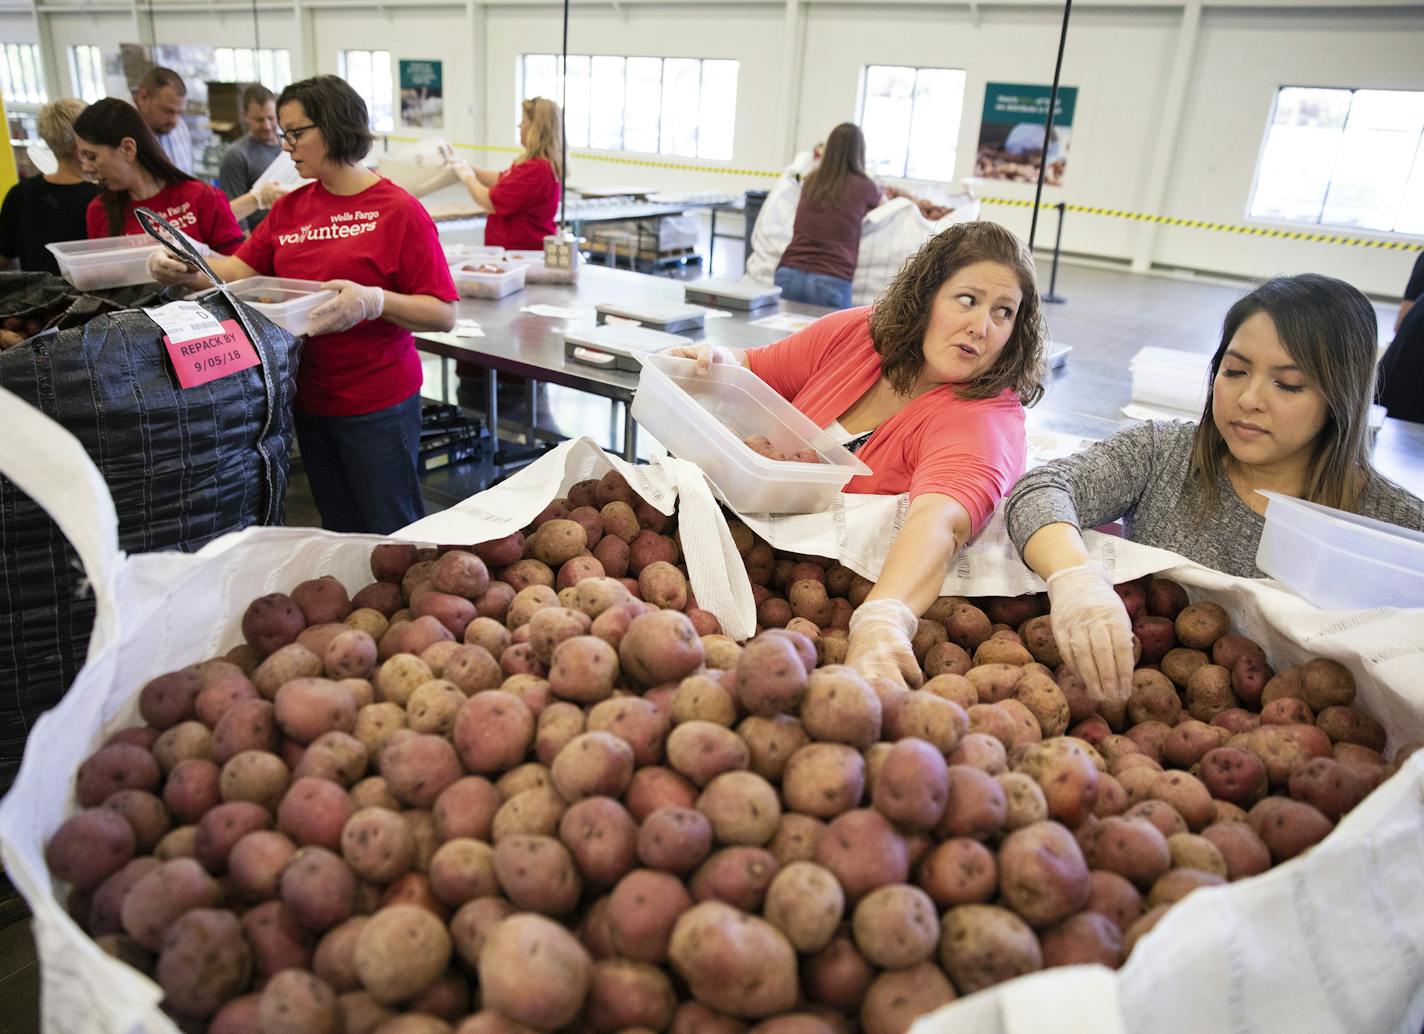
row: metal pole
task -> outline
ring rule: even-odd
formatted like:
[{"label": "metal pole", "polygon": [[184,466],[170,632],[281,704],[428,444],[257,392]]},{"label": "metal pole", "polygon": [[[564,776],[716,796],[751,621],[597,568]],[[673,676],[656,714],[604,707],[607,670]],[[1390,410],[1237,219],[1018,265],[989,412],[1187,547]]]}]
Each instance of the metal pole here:
[{"label": "metal pole", "polygon": [[567,161],[567,130],[566,126],[567,108],[567,65],[570,10],[570,0],[563,0],[563,24],[560,90],[561,94],[560,107],[561,143],[560,194],[559,225],[561,229],[567,230],[565,217]]},{"label": "metal pole", "polygon": [[1039,209],[1052,138],[1052,132],[1058,91],[1071,7],[1071,0],[1065,0],[1062,27],[1047,112],[1043,148],[1040,159],[1040,165],[1032,214],[1028,245],[1031,253],[1035,243]]},{"label": "metal pole", "polygon": [[1052,261],[1049,291],[1041,296],[1041,300],[1046,303],[1062,304],[1066,303],[1066,299],[1056,293],[1056,281],[1059,264],[1059,256],[1064,216],[1067,205],[1063,202],[1059,202],[1055,207],[1058,213],[1058,219]]}]

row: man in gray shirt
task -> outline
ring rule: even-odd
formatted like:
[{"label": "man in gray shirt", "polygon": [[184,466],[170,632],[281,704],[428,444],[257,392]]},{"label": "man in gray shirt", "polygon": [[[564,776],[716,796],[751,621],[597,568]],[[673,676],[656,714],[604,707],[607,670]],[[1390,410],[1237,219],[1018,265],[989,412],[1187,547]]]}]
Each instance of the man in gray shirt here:
[{"label": "man in gray shirt", "polygon": [[[220,166],[219,185],[231,202],[248,193],[257,180],[282,151],[278,138],[275,98],[273,92],[257,83],[244,90],[242,97],[243,119],[249,131],[226,150]],[[263,208],[240,220],[249,233],[264,219],[268,209]]]},{"label": "man in gray shirt", "polygon": [[152,66],[143,76],[133,94],[133,102],[169,159],[180,171],[192,175],[194,159],[191,135],[183,116],[186,109],[187,87],[177,72],[162,66]]}]

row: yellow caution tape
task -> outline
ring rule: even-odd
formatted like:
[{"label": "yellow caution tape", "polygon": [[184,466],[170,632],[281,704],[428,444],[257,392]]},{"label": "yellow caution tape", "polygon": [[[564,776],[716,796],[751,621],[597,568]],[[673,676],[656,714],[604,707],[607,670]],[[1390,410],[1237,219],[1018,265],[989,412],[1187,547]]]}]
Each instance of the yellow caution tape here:
[{"label": "yellow caution tape", "polygon": [[[1289,230],[1224,223],[1145,213],[1099,206],[1065,204],[1066,211],[1145,223],[1269,238],[1410,252],[1424,250],[1424,243],[1352,237],[1304,230]],[[585,160],[650,168],[775,179],[781,176],[780,172],[712,166],[688,162],[674,162],[648,158],[634,158],[604,153],[574,152],[569,156]],[[520,148],[502,145],[456,143],[456,148],[503,153],[519,153]],[[984,204],[1032,208],[1032,200],[995,197],[980,198]],[[421,138],[389,135],[383,138],[393,142],[416,143]],[[1058,203],[1040,202],[1040,209],[1057,209]]]},{"label": "yellow caution tape", "polygon": [[[1065,210],[1086,214],[1127,219],[1132,221],[1261,237],[1404,251],[1424,251],[1424,244],[1352,237],[1309,231],[1298,231],[1250,226],[1151,214],[1098,206],[1064,204]],[[1020,207],[1034,207],[1031,200],[991,197],[980,198],[983,203]],[[1058,209],[1058,203],[1040,202],[1040,209]]]}]

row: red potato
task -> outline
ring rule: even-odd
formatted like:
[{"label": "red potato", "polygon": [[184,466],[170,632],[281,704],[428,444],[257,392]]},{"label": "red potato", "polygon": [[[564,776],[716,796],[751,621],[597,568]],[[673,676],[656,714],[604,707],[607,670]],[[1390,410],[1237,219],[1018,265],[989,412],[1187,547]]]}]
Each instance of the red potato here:
[{"label": "red potato", "polygon": [[518,907],[551,915],[565,915],[572,911],[582,893],[582,884],[574,859],[565,846],[553,837],[528,835],[513,835],[501,839],[495,847],[494,862],[496,876],[507,897]]},{"label": "red potato", "polygon": [[1102,870],[1095,870],[1091,873],[1092,891],[1083,911],[1104,915],[1117,926],[1119,930],[1124,932],[1143,914],[1143,897],[1132,883],[1119,874]]},{"label": "red potato", "polygon": [[135,745],[124,743],[115,743],[99,749],[81,764],[77,774],[75,792],[80,807],[95,807],[103,803],[114,793],[128,789],[156,792],[162,777],[159,765],[149,751]]},{"label": "red potato", "polygon": [[594,887],[611,887],[635,866],[637,859],[639,829],[622,804],[610,797],[593,796],[575,803],[562,816],[559,826],[559,838],[569,849],[584,880]]},{"label": "red potato", "polygon": [[765,779],[775,782],[781,781],[791,757],[811,742],[800,720],[788,715],[776,715],[769,718],[754,716],[744,719],[736,728],[738,736],[746,743],[750,756],[750,769]]},{"label": "red potato", "polygon": [[517,698],[499,691],[479,692],[468,699],[457,714],[452,738],[460,761],[470,774],[488,774],[508,769],[522,761],[534,739],[535,719],[529,707]]},{"label": "red potato", "polygon": [[170,926],[191,909],[214,907],[222,898],[221,886],[193,859],[178,858],[160,863],[139,879],[124,898],[121,907],[121,919],[124,932],[140,945],[152,951],[161,949],[164,937]]},{"label": "red potato", "polygon": [[232,884],[250,899],[258,901],[274,897],[279,893],[281,872],[297,850],[297,845],[282,832],[259,830],[246,835],[235,844],[229,855],[228,869]]},{"label": "red potato", "polygon": [[898,825],[909,829],[926,830],[934,828],[944,815],[949,793],[949,772],[943,753],[926,741],[912,738],[899,741],[890,748],[874,787],[873,800],[876,810]]},{"label": "red potato", "polygon": [[[478,966],[482,1005],[535,1030],[553,1031],[571,1023],[584,1004],[590,986],[592,962],[585,950],[566,929],[538,915],[515,915],[503,921],[492,929],[480,952]],[[542,989],[539,995],[530,995],[531,986]]]},{"label": "red potato", "polygon": [[999,879],[996,856],[979,842],[966,837],[955,837],[944,841],[932,849],[919,865],[918,881],[936,903],[942,906],[984,902],[990,900],[996,892]]},{"label": "red potato", "polygon": [[960,993],[967,994],[1042,968],[1043,960],[1040,945],[1031,928],[1013,912],[997,906],[976,904],[953,907],[942,916],[939,962]]},{"label": "red potato", "polygon": [[1045,966],[1098,964],[1117,969],[1124,958],[1121,927],[1109,917],[1092,911],[1082,911],[1042,933],[1041,942]]},{"label": "red potato", "polygon": [[649,687],[678,682],[695,671],[702,663],[704,654],[700,638],[695,628],[686,616],[676,611],[662,610],[636,618],[630,624],[618,647],[620,663],[623,671],[641,685]]},{"label": "red potato", "polygon": [[939,937],[939,925],[935,904],[923,890],[907,884],[888,884],[874,890],[861,899],[854,911],[852,925],[855,942],[865,958],[873,964],[888,969],[902,969],[925,962],[933,956]]},{"label": "red potato", "polygon": [[95,808],[77,813],[62,824],[46,846],[45,859],[52,873],[81,891],[94,889],[129,862],[134,852],[135,840],[133,828],[117,811],[104,808]]},{"label": "red potato", "polygon": [[666,747],[668,763],[672,768],[698,786],[705,786],[723,772],[746,769],[749,764],[748,748],[742,739],[725,727],[708,722],[694,721],[679,725],[669,734]]},{"label": "red potato", "polygon": [[752,847],[729,847],[713,853],[698,869],[689,883],[689,889],[696,900],[720,900],[746,911],[755,911],[761,907],[765,894],[779,867],[774,856],[764,849]]},{"label": "red potato", "polygon": [[866,991],[860,1015],[860,1025],[865,1034],[905,1034],[915,1020],[955,1000],[955,990],[940,968],[931,963],[924,963],[916,966],[882,973],[873,980]]},{"label": "red potato", "polygon": [[687,983],[694,997],[706,1006],[733,1016],[759,1018],[785,1012],[794,1007],[799,993],[795,951],[780,932],[764,920],[746,914],[720,902],[703,902],[684,913],[676,924],[669,952],[674,969]]},{"label": "red potato", "polygon": [[891,883],[904,883],[908,878],[910,864],[907,843],[879,813],[866,809],[848,811],[834,818],[818,840],[815,850],[815,861],[832,872],[842,884],[848,902],[853,904],[876,887]]},{"label": "red potato", "polygon": [[264,657],[296,639],[306,624],[300,608],[290,597],[278,592],[258,598],[249,605],[242,618],[242,632],[246,641]]},{"label": "red potato", "polygon": [[1031,825],[1015,831],[1005,838],[999,852],[1000,889],[1003,899],[1022,917],[1035,927],[1042,928],[1061,921],[1084,906],[1091,892],[1091,881],[1087,864],[1076,840],[1066,828],[1054,821]]},{"label": "red potato", "polygon": [[595,962],[592,968],[586,1015],[594,1030],[606,1034],[637,1027],[655,1031],[663,1030],[670,1024],[677,1005],[677,997],[667,972],[653,965],[627,960],[610,959]]},{"label": "red potato", "polygon": [[610,897],[607,916],[611,942],[620,955],[643,961],[658,963],[666,960],[674,926],[681,915],[693,906],[693,901],[682,881],[669,873],[640,869],[629,873],[616,885]]},{"label": "red potato", "polygon": [[702,812],[685,807],[665,806],[656,809],[647,815],[637,833],[636,851],[639,861],[651,868],[679,874],[688,873],[697,867],[710,853],[713,839],[712,824]]},{"label": "red potato", "polygon": [[391,1004],[411,998],[430,987],[447,967],[453,948],[450,936],[443,923],[426,909],[411,905],[393,905],[379,910],[362,926],[357,936],[353,954],[353,965],[364,989],[383,1004]]}]

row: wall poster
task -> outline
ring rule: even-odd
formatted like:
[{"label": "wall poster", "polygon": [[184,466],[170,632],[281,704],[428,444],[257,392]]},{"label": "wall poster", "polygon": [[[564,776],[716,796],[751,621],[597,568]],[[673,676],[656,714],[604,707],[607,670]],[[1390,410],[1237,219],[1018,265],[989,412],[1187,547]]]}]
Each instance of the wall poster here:
[{"label": "wall poster", "polygon": [[442,61],[401,59],[399,63],[399,77],[401,120],[404,125],[421,128],[443,128],[443,114]]},{"label": "wall poster", "polygon": [[[987,83],[975,169],[976,176],[986,179],[1036,183],[1045,150],[1044,141],[1050,86],[996,83]],[[1062,186],[1078,88],[1059,86],[1051,140],[1046,148],[1048,164],[1044,179],[1046,185]]]}]

